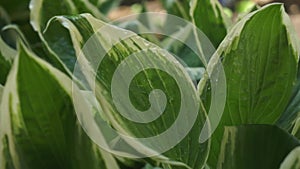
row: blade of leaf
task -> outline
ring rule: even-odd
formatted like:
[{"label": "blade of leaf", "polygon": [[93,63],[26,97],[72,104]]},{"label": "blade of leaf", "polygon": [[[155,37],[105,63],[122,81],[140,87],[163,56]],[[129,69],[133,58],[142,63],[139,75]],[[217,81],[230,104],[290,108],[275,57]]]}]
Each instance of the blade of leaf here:
[{"label": "blade of leaf", "polygon": [[280,167],[280,169],[296,169],[300,168],[300,147],[296,147],[294,150],[289,153],[289,154],[284,160]]},{"label": "blade of leaf", "polygon": [[[109,53],[102,62],[97,70],[97,88],[101,91],[108,91],[106,92],[97,92],[97,98],[101,105],[105,113],[114,127],[122,132],[129,133],[137,137],[146,137],[150,135],[155,135],[167,129],[167,127],[173,123],[177,116],[173,109],[177,109],[176,106],[181,104],[177,103],[176,98],[180,97],[176,91],[179,88],[175,86],[166,88],[167,85],[175,85],[167,75],[160,71],[153,70],[140,72],[133,82],[133,86],[130,90],[131,96],[131,101],[136,106],[143,110],[148,103],[148,92],[153,90],[156,87],[162,89],[169,97],[175,99],[170,101],[171,105],[165,112],[163,116],[146,126],[142,124],[133,123],[121,116],[116,109],[111,98],[110,91],[111,79],[116,68],[127,56],[134,51],[142,49],[159,48],[153,45],[130,32],[111,26],[109,26],[108,32],[98,32],[99,36],[98,45],[99,49],[92,49],[97,52],[101,48],[106,48],[108,44],[119,40],[121,34],[134,35],[128,39],[122,41],[111,49],[107,49]],[[176,168],[176,165],[183,167],[187,165],[191,168],[202,168],[206,160],[208,147],[208,141],[200,145],[196,139],[199,135],[199,128],[204,124],[205,114],[200,110],[196,123],[191,131],[177,146],[162,155],[169,157],[169,160],[154,157],[154,160],[161,162],[169,167]],[[59,21],[71,32],[72,41],[77,55],[79,56],[81,49],[85,43],[95,31],[102,27],[106,24],[86,14],[75,17],[58,17],[55,19]],[[171,57],[165,58],[160,52],[150,54],[149,58],[155,57],[159,57],[162,63],[166,62],[166,65],[177,68],[176,72],[181,74],[187,83],[186,85],[190,88],[190,96],[197,100],[194,94],[193,84],[190,81],[188,76],[178,62]],[[94,64],[95,60],[86,56],[86,60],[90,65]],[[144,148],[138,147],[134,147],[138,150]],[[153,78],[157,79],[152,82]],[[119,83],[122,84],[121,80]]]},{"label": "blade of leaf", "polygon": [[272,169],[279,168],[280,164],[288,154],[291,151],[296,147],[300,145],[300,141],[285,131],[275,126],[267,125],[245,125],[241,126],[235,126],[225,127],[224,138],[223,136],[221,152],[219,157],[218,166],[219,169],[254,169],[252,168],[261,169]]},{"label": "blade of leaf", "polygon": [[[91,141],[78,124],[71,97],[72,92],[71,89],[72,82],[69,78],[40,59],[32,53],[22,44],[19,47],[19,53],[8,79],[4,92],[1,105],[1,139],[6,134],[8,138],[9,148],[13,163],[16,168],[32,169],[39,168],[52,168],[63,169],[68,168],[72,169],[95,168],[105,168],[105,164],[97,147]],[[0,144],[0,152],[1,150],[0,160],[1,168],[6,164],[3,154],[3,145]]]},{"label": "blade of leaf", "polygon": [[224,130],[224,126],[228,125],[251,124],[274,124],[278,119],[285,108],[291,96],[292,89],[296,76],[298,59],[297,42],[290,32],[290,22],[287,15],[284,11],[283,7],[279,4],[274,4],[262,8],[256,12],[249,14],[236,25],[226,37],[218,49],[215,57],[223,56],[223,66],[226,74],[227,88],[227,97],[225,109],[220,123],[218,128],[214,134],[212,140],[212,145],[209,160],[209,167],[216,168],[217,159],[220,149],[220,145]]}]

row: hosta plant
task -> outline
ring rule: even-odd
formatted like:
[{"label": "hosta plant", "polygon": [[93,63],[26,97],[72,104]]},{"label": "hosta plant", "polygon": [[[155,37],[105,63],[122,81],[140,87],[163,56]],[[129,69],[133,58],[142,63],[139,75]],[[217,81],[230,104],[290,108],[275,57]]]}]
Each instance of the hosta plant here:
[{"label": "hosta plant", "polygon": [[[296,169],[300,168],[299,153],[300,139],[299,50],[299,43],[288,16],[285,12],[282,4],[273,4],[256,8],[233,23],[217,0],[161,1],[166,12],[186,20],[191,26],[183,24],[172,25],[172,16],[166,14],[162,25],[157,26],[149,16],[140,14],[135,21],[121,20],[110,22],[107,13],[121,1],[67,0],[33,0],[20,3],[16,1],[0,2],[0,25],[2,30],[0,44],[0,169],[117,169],[134,168],[157,169],[161,168],[216,169]],[[138,34],[151,30],[156,25],[155,29],[170,28],[172,37],[155,34]],[[163,136],[171,127],[171,134],[156,142],[131,141],[127,136],[131,138],[147,138]],[[191,39],[195,38],[196,52],[187,45]],[[107,133],[111,130],[121,133],[120,138]],[[205,44],[202,40],[204,34],[211,43]],[[174,128],[173,125],[178,119],[184,121]],[[197,51],[205,55],[207,60],[197,56]],[[215,91],[215,86],[225,88],[219,93]],[[148,110],[161,111],[157,117]],[[134,113],[127,119],[124,113]],[[132,72],[137,72],[132,78],[128,78]],[[143,12],[147,11],[147,6],[143,6]],[[203,134],[203,127],[209,132]],[[114,147],[112,152],[106,147]],[[174,145],[169,148],[164,148],[170,144]],[[201,139],[204,134],[208,139]],[[136,156],[129,156],[133,151]]]}]

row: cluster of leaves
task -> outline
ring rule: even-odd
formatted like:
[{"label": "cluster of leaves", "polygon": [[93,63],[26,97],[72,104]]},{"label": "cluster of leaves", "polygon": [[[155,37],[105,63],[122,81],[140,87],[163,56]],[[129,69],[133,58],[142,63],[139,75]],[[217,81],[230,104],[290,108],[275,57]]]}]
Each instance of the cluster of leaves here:
[{"label": "cluster of leaves", "polygon": [[[164,132],[176,119],[180,96],[176,82],[163,72],[150,70],[141,72],[135,79],[130,90],[132,104],[143,110],[149,106],[148,96],[151,91],[158,88],[164,91],[170,100],[163,115],[152,123],[146,126],[132,123],[120,116],[114,105],[110,92],[112,76],[118,65],[133,52],[139,49],[149,49],[157,45],[170,51],[186,63],[185,68],[173,58],[168,58],[159,52],[152,52],[152,57],[160,60],[185,78],[189,87],[195,88],[192,82],[199,83],[197,90],[187,91],[194,100],[201,102],[204,108],[200,110],[193,128],[180,143],[160,156],[136,160],[119,157],[102,150],[94,144],[80,126],[76,116],[72,94],[72,82],[78,78],[72,74],[76,60],[85,42],[109,20],[105,17],[113,6],[118,5],[119,1],[103,0],[41,0],[21,1],[13,0],[1,2],[0,15],[1,36],[0,41],[0,141],[0,169],[94,169],[105,168],[109,169],[130,168],[172,168],[213,169],[217,168],[228,169],[278,168],[283,169],[300,169],[300,114],[300,75],[298,66],[299,44],[288,17],[281,4],[272,4],[258,9],[240,18],[236,23],[231,23],[220,4],[215,0],[170,0],[162,1],[167,12],[190,21],[208,36],[216,50],[211,60],[221,60],[226,74],[227,89],[225,109],[218,127],[209,140],[199,144],[199,135],[207,116],[206,112],[210,109],[211,92],[208,78],[200,73],[204,67],[214,67],[215,62],[203,63],[183,44],[173,39],[159,38],[155,35],[147,35],[142,38],[136,35],[115,46],[104,59],[99,69],[95,70],[97,85],[101,92],[96,93],[97,99],[103,110],[97,110],[96,115],[108,121],[112,127],[129,133],[137,137],[146,137]],[[118,32],[127,31],[111,25],[110,32],[102,32],[98,44],[104,48]],[[146,29],[149,24],[144,17],[142,22],[120,23],[116,25],[129,29]],[[78,82],[74,89],[80,91],[83,107],[91,107],[92,103],[85,91],[86,87]],[[178,37],[197,36],[196,32],[183,26],[173,31]],[[140,147],[133,147],[138,151]],[[181,70],[186,70],[189,75]],[[87,62],[93,62],[87,58]]]}]

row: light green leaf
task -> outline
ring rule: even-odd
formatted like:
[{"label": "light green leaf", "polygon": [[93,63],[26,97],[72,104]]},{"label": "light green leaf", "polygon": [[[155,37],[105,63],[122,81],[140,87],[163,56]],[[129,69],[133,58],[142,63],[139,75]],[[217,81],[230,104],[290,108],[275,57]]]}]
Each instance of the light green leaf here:
[{"label": "light green leaf", "polygon": [[299,169],[300,167],[300,147],[295,148],[293,151],[292,150],[289,154],[284,160],[280,167],[280,169]]},{"label": "light green leaf", "polygon": [[226,16],[222,8],[222,7],[217,0],[201,0],[203,1],[196,0],[192,0],[191,2],[190,15],[192,16],[192,20],[196,27],[198,27],[211,41],[213,45],[217,48],[227,34],[227,30],[229,26],[229,20]]},{"label": "light green leaf", "polygon": [[[96,80],[96,96],[105,114],[115,129],[121,132],[135,137],[144,138],[151,136],[156,136],[169,128],[177,118],[183,118],[179,113],[179,105],[184,104],[190,104],[188,105],[198,104],[199,100],[194,87],[190,79],[182,66],[171,56],[166,52],[131,32],[117,28],[117,27],[108,25],[101,21],[94,18],[90,15],[84,14],[84,15],[68,17],[63,16],[54,18],[52,22],[58,21],[70,31],[73,44],[77,57],[81,56],[81,49],[90,37],[99,29],[104,28],[95,35],[92,48],[83,53],[85,57],[81,58],[80,65],[93,74],[97,73]],[[130,96],[129,102],[139,110],[147,110],[151,104],[149,101],[149,93],[155,89],[160,89],[165,93],[168,100],[163,115],[146,125],[142,123],[136,123],[123,117],[117,109],[112,97],[111,88],[118,91],[124,87],[116,88],[112,87],[112,79],[116,70],[121,63],[126,63],[130,70],[135,71],[135,66],[129,65],[124,60],[135,56],[135,52],[143,50],[146,57],[138,59],[140,64],[149,63],[154,63],[167,69],[172,70],[174,74],[170,75],[166,72],[154,69],[149,69],[143,70],[136,75],[132,81],[129,89],[125,89],[121,91],[129,90]],[[151,157],[155,160],[162,163],[166,168],[189,168],[198,169],[202,168],[207,158],[208,147],[209,141],[201,144],[197,140],[200,134],[199,128],[203,126],[205,118],[205,114],[200,110],[197,118],[186,114],[184,116],[185,120],[184,124],[180,127],[184,128],[186,124],[192,124],[193,128],[180,143],[167,152],[163,153],[163,156]],[[147,148],[138,144],[134,144],[135,151],[142,153],[149,150]],[[104,49],[107,52],[99,66],[95,67],[99,58],[91,57],[93,56],[100,56]],[[181,76],[183,85],[178,86],[172,76]],[[173,139],[164,139],[157,143],[156,146],[165,145]],[[118,84],[123,85],[127,79],[125,77],[119,79]],[[181,95],[188,96],[188,98],[182,99],[186,101],[181,104]],[[86,76],[91,86],[93,78]],[[178,92],[182,86],[187,88],[180,93]],[[126,35],[129,36],[126,40],[121,37]],[[87,55],[87,51],[93,55]],[[173,134],[179,134],[175,130]],[[108,46],[115,44],[112,48]],[[120,93],[121,98],[125,97]],[[178,132],[182,129],[178,128]]]},{"label": "light green leaf", "polygon": [[15,168],[30,169],[67,169],[91,169],[106,168],[98,147],[94,145],[89,138],[78,124],[71,97],[72,91],[72,80],[33,54],[21,44],[18,49],[19,53],[7,81],[2,100],[0,112],[1,126],[1,141],[7,144],[0,144],[0,160],[1,168],[9,168],[10,164],[9,156],[12,160],[12,163]]},{"label": "light green leaf", "polygon": [[209,161],[210,166],[214,169],[219,153],[221,140],[223,135],[224,126],[229,125],[252,124],[274,124],[278,119],[286,107],[291,96],[292,89],[296,78],[298,58],[298,44],[290,29],[291,24],[289,19],[283,8],[280,4],[266,6],[255,12],[248,15],[238,23],[226,37],[217,51],[219,55],[223,57],[223,66],[225,71],[227,84],[227,96],[225,109],[220,123],[217,129],[213,135],[211,151]]},{"label": "light green leaf", "polygon": [[218,165],[218,169],[272,169],[279,168],[280,164],[288,154],[291,151],[296,147],[300,145],[300,141],[285,131],[275,126],[267,125],[245,125],[239,126],[225,127],[225,130],[222,142],[221,152],[219,158]]},{"label": "light green leaf", "polygon": [[300,118],[297,119],[292,131],[292,134],[299,139],[300,139]]},{"label": "light green leaf", "polygon": [[3,92],[3,87],[0,83],[0,105],[1,103]]}]

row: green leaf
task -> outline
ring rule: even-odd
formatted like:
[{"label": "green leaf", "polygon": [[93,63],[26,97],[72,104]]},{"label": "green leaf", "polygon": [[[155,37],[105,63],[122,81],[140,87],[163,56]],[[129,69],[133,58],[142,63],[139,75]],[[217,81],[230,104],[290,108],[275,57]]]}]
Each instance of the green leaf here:
[{"label": "green leaf", "polygon": [[[129,21],[123,22],[117,25],[117,26],[122,28],[125,29],[132,31],[136,33],[142,32],[146,32],[150,30],[141,22],[140,21],[142,20],[135,20],[133,21]],[[158,45],[161,43],[155,35],[151,34],[145,34],[141,35],[143,38],[149,41]],[[148,14],[145,14],[144,13],[142,18],[146,18],[147,16],[143,16],[146,15]]]},{"label": "green leaf", "polygon": [[60,15],[69,15],[74,14],[83,13],[87,12],[92,14],[97,17],[101,18],[102,14],[98,11],[96,7],[87,0],[56,0],[52,1],[42,0],[31,0],[30,5],[30,20],[32,25],[37,32],[39,32],[43,31],[46,27],[48,20],[55,16]]},{"label": "green leaf", "polygon": [[[53,65],[70,76],[74,66],[76,58],[74,54],[74,50],[70,44],[70,38],[67,32],[64,28],[60,26],[52,25],[53,27],[47,29],[47,22],[53,17],[59,15],[69,15],[87,12],[90,13],[99,18],[104,18],[104,16],[99,12],[97,7],[87,0],[72,0],[74,1],[66,0],[57,0],[53,1],[39,0],[31,0],[31,4],[30,15],[31,13],[30,22],[33,27],[38,33],[43,43],[42,46],[44,49],[43,53],[46,53],[46,56],[48,56],[47,61],[50,60]],[[66,67],[62,64],[65,63]]]},{"label": "green leaf", "polygon": [[225,109],[220,123],[212,138],[212,143],[209,164],[214,169],[220,149],[220,145],[224,130],[224,126],[230,125],[251,124],[274,124],[278,119],[286,107],[291,96],[292,89],[296,78],[298,58],[298,44],[294,37],[290,32],[290,21],[282,6],[278,4],[265,6],[256,12],[249,14],[235,26],[222,43],[217,51],[218,55],[213,57],[223,56],[223,66],[226,74],[227,90],[227,95]]},{"label": "green leaf", "polygon": [[142,169],[162,169],[158,167],[154,167],[149,164],[145,164],[147,165]]},{"label": "green leaf", "polygon": [[[188,67],[203,67],[203,64],[200,59],[195,52],[191,49],[185,44],[182,42],[186,42],[185,43],[189,41],[191,42],[195,42],[196,40],[194,35],[193,28],[191,25],[187,25],[176,32],[171,36],[175,38],[167,37],[162,43],[162,47],[172,53],[176,55],[175,56],[182,60]],[[176,39],[180,39],[182,41],[180,41]]]},{"label": "green leaf", "polygon": [[114,8],[118,6],[119,6],[119,5],[121,2],[121,0],[89,0],[91,4],[92,4],[97,7],[100,11],[101,12],[106,15]]},{"label": "green leaf", "polygon": [[190,0],[161,0],[162,3],[164,7],[167,11],[168,14],[170,14],[183,18],[187,20],[190,20],[189,12],[190,4]]},{"label": "green leaf", "polygon": [[297,119],[292,131],[292,134],[299,139],[300,139],[300,119],[298,116],[298,119]]},{"label": "green leaf", "polygon": [[1,168],[6,168],[8,163],[7,154],[11,154],[13,164],[16,168],[29,169],[67,169],[91,169],[106,168],[100,152],[97,146],[95,146],[79,125],[77,119],[71,98],[72,90],[72,80],[33,54],[21,44],[18,49],[19,53],[15,61],[7,82],[2,99],[0,115],[1,123],[1,140],[6,140],[6,147],[9,145],[8,151],[4,144],[0,144],[0,160]]},{"label": "green leaf", "polygon": [[3,87],[0,83],[0,104],[1,106],[1,102],[3,93]]},{"label": "green leaf", "polygon": [[0,38],[0,84],[4,85],[6,81],[7,76],[10,70],[11,66],[12,63],[14,58],[17,54],[15,50],[10,47]]},{"label": "green leaf", "polygon": [[272,169],[279,168],[280,164],[288,154],[291,151],[296,147],[300,145],[300,141],[294,137],[283,130],[275,126],[267,125],[245,125],[243,126],[239,126],[225,127],[224,138],[223,136],[221,151],[219,158],[218,165],[218,169]]},{"label": "green leaf", "polygon": [[[131,32],[109,25],[86,14],[78,16],[66,17],[64,16],[56,17],[55,20],[60,22],[70,31],[74,48],[78,57],[81,57],[80,65],[93,74],[97,73],[96,80],[96,96],[105,114],[108,118],[114,128],[123,133],[129,134],[134,137],[145,138],[158,135],[169,128],[177,118],[183,118],[179,113],[179,105],[182,105],[180,95],[188,96],[183,104],[193,105],[199,102],[195,89],[190,79],[182,66],[169,54]],[[140,64],[150,63],[159,66],[163,64],[165,68],[173,71],[173,76],[181,76],[183,85],[178,86],[173,77],[166,72],[154,69],[148,69],[140,71],[133,79],[129,88],[129,102],[139,110],[147,110],[151,104],[149,100],[149,93],[155,89],[160,89],[165,93],[168,100],[163,115],[146,125],[142,123],[136,123],[123,117],[117,109],[112,97],[112,88],[119,91],[125,83],[126,77],[120,78],[118,82],[121,86],[120,88],[113,88],[112,83],[113,77],[116,70],[120,64],[124,63],[129,66],[129,70],[135,71],[135,67],[124,61],[124,60],[135,56],[135,52],[143,50],[145,53],[140,53],[142,58],[138,59]],[[202,168],[207,157],[209,141],[201,144],[197,140],[200,134],[199,128],[203,126],[205,118],[204,112],[199,111],[198,118],[184,114],[185,121],[181,128],[188,124],[195,122],[194,126],[181,142],[161,156],[155,157],[151,158],[162,163],[165,168]],[[82,48],[93,34],[95,34],[92,49],[83,52],[84,56],[80,55]],[[133,144],[133,148],[140,153],[148,150],[145,145]],[[99,56],[107,51],[98,68],[97,63],[98,58],[92,56]],[[172,139],[163,139],[155,146],[166,145]],[[186,87],[182,94],[178,92],[181,86]],[[93,78],[86,76],[91,86]],[[105,29],[96,33],[95,32],[101,28]],[[130,36],[123,40],[122,36]],[[119,97],[122,98],[126,95],[120,94]],[[108,46],[115,44],[112,48]],[[180,134],[175,131],[173,134]],[[182,129],[178,128],[178,132]],[[130,63],[137,66],[136,64]]]},{"label": "green leaf", "polygon": [[[277,122],[276,124],[282,128],[288,131],[290,131],[295,123],[298,116],[299,116],[300,108],[300,69],[299,64],[298,66],[298,71],[296,84],[294,85],[291,99],[290,100],[288,105]],[[295,34],[294,36],[296,36]]]},{"label": "green leaf", "polygon": [[289,153],[289,154],[284,160],[280,167],[280,169],[296,169],[300,168],[300,147],[296,147],[294,150]]},{"label": "green leaf", "polygon": [[196,27],[200,29],[211,41],[213,45],[217,48],[227,34],[227,29],[229,26],[229,20],[226,16],[222,8],[222,7],[217,0],[205,0],[201,1],[197,0],[192,0],[191,2],[190,15],[192,16],[192,20]]}]

